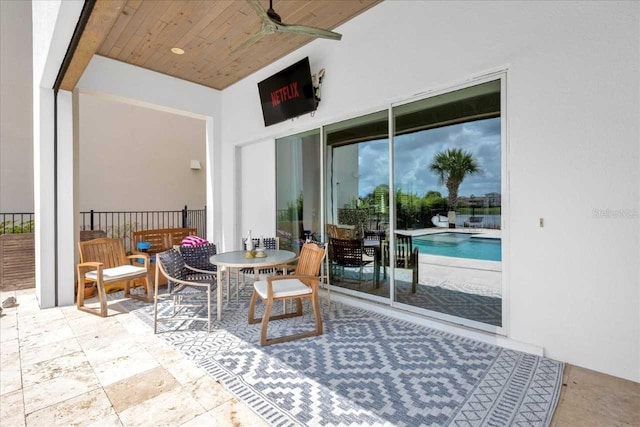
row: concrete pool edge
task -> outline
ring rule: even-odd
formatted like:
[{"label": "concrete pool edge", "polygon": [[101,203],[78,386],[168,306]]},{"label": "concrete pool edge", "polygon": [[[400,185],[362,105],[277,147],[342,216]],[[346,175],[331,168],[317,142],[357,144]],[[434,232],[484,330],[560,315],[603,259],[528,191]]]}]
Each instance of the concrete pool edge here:
[{"label": "concrete pool edge", "polygon": [[502,272],[502,261],[496,261],[482,260],[467,258],[462,258],[434,255],[419,253],[419,263],[424,264],[429,264],[441,266],[468,269],[488,271]]},{"label": "concrete pool edge", "polygon": [[429,234],[446,233],[464,233],[474,235],[471,237],[480,237],[502,239],[502,230],[498,229],[474,228],[422,228],[424,229],[400,230],[396,230],[397,235],[398,234],[409,236],[417,236]]}]

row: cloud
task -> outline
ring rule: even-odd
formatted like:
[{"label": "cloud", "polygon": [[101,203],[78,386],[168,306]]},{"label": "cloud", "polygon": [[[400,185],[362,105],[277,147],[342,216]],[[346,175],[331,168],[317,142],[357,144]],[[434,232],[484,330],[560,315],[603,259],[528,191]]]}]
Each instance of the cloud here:
[{"label": "cloud", "polygon": [[[396,187],[406,192],[422,195],[431,190],[440,191],[443,195],[447,194],[446,187],[439,182],[439,178],[429,170],[429,166],[436,153],[449,148],[461,148],[470,152],[478,162],[481,173],[467,176],[458,191],[461,196],[478,195],[501,191],[501,133],[500,118],[493,118],[449,126],[402,135],[394,138],[394,178]],[[359,196],[363,197],[372,192],[376,185],[388,183],[388,142],[387,139],[361,143],[359,147]]]},{"label": "cloud", "polygon": [[372,192],[379,185],[388,183],[389,164],[388,145],[388,139],[372,141],[360,144],[358,153],[359,189],[359,196],[363,197]]}]

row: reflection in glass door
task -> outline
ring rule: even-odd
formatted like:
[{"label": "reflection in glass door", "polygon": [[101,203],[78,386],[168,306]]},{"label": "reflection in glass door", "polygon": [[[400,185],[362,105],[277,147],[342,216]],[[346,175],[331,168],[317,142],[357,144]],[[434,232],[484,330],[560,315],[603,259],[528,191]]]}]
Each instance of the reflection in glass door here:
[{"label": "reflection in glass door", "polygon": [[495,80],[394,108],[393,169],[395,204],[395,302],[419,309],[437,313],[447,319],[461,318],[493,327],[502,327],[501,200],[502,185],[501,176],[501,81]]},{"label": "reflection in glass door", "polygon": [[390,295],[389,284],[384,265],[384,251],[389,223],[389,164],[388,111],[383,111],[325,127],[326,153],[326,234],[329,245],[329,271],[331,284],[340,288],[347,293],[353,293],[375,299],[379,298],[387,302]]},{"label": "reflection in glass door", "polygon": [[281,249],[291,250],[298,254],[302,244],[308,238],[316,240],[321,239],[321,186],[320,161],[321,157],[320,130],[313,131],[276,139],[276,234],[279,239]]},{"label": "reflection in glass door", "polygon": [[[328,242],[329,282],[336,290],[410,311],[485,330],[500,332],[503,325],[502,244],[503,143],[502,79],[497,79],[465,88],[323,127],[325,150],[323,159],[320,143],[320,130],[278,139],[276,143],[277,203],[277,231],[282,247],[297,251],[306,237]],[[389,114],[393,117],[393,138],[389,138]]]}]

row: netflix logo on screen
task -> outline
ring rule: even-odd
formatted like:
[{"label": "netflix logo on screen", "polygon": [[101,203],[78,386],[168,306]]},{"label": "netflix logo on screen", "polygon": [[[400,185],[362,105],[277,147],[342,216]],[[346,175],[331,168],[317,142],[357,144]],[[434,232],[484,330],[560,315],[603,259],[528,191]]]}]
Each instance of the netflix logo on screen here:
[{"label": "netflix logo on screen", "polygon": [[300,94],[298,90],[298,81],[289,84],[283,87],[271,92],[271,97],[272,107],[278,106],[281,102],[286,101],[300,97]]},{"label": "netflix logo on screen", "polygon": [[257,84],[258,86],[265,126],[267,126],[314,111],[317,107],[315,99],[308,57]]}]

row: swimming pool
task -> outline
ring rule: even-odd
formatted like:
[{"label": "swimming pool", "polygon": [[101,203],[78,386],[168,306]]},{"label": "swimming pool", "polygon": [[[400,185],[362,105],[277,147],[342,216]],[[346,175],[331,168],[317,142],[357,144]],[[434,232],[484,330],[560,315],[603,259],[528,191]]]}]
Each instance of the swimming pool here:
[{"label": "swimming pool", "polygon": [[463,258],[496,261],[501,261],[501,240],[496,238],[470,237],[473,235],[466,233],[445,232],[416,236],[413,237],[413,245],[418,248],[421,254],[445,256]]}]

